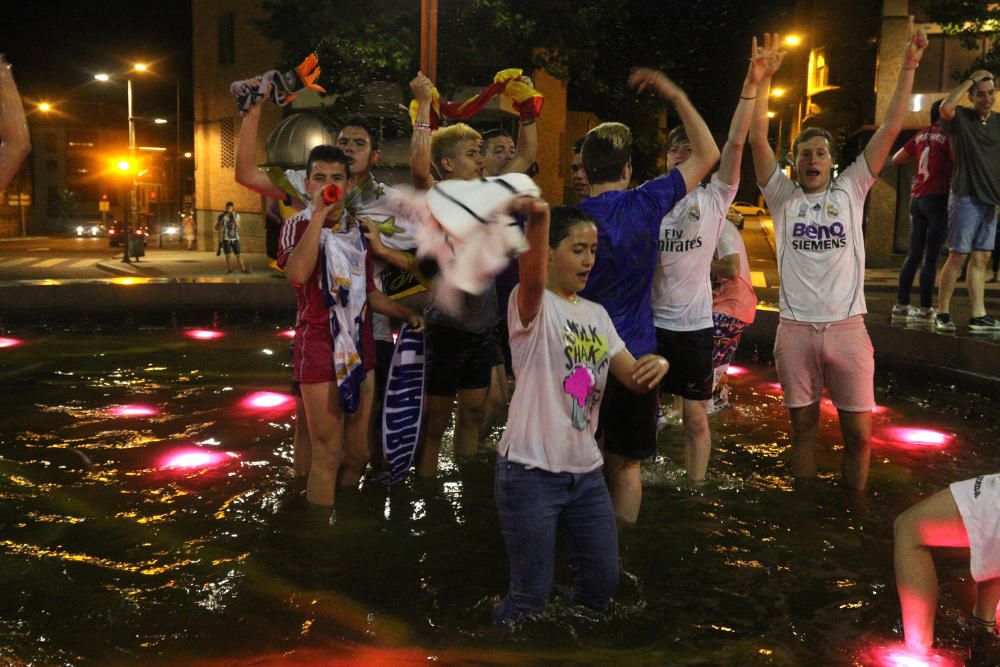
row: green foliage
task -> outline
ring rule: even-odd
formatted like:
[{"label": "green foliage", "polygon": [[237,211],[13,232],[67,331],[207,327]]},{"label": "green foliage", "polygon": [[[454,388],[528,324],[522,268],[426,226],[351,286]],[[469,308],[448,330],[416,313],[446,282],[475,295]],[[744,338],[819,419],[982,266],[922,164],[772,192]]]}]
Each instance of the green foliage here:
[{"label": "green foliage", "polygon": [[[923,0],[922,4],[930,20],[941,25],[946,35],[959,37],[962,45],[968,49],[978,49],[983,35],[996,35],[1000,26],[1000,7],[992,0]],[[957,74],[962,78],[975,70],[984,69],[997,73],[1000,68],[1000,40],[994,39],[991,48],[982,56],[976,59],[968,69]]]},{"label": "green foliage", "polygon": [[54,201],[50,202],[47,213],[49,217],[58,217],[64,223],[67,219],[75,214],[77,209],[77,201],[75,192],[65,189],[58,191],[58,196]]}]

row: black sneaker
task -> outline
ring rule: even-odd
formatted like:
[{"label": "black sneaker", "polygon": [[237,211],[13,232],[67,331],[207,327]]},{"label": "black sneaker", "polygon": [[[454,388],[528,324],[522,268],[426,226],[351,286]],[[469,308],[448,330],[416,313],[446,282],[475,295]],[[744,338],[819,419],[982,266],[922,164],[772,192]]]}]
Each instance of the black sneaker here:
[{"label": "black sneaker", "polygon": [[983,315],[985,316],[969,318],[969,328],[970,332],[980,332],[985,333],[1000,332],[1000,323],[989,315]]},{"label": "black sneaker", "polygon": [[955,332],[957,329],[955,324],[948,313],[938,313],[934,322],[934,328],[936,331],[949,332]]}]

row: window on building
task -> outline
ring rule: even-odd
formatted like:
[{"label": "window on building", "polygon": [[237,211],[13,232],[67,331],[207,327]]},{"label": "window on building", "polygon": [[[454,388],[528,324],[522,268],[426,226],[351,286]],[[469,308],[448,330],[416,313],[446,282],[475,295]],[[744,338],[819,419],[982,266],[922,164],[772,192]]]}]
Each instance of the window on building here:
[{"label": "window on building", "polygon": [[235,29],[234,12],[228,12],[219,16],[218,21],[218,63],[221,65],[232,65],[235,61]]},{"label": "window on building", "polygon": [[967,49],[958,38],[938,34],[929,36],[929,45],[923,56],[915,77],[913,93],[931,93],[944,92],[952,89],[972,67],[975,60],[987,52],[991,44],[989,39],[985,37],[978,38],[975,48]]},{"label": "window on building", "polygon": [[229,169],[235,168],[235,141],[234,120],[232,117],[224,118],[220,121],[220,153],[221,167]]},{"label": "window on building", "polygon": [[820,90],[826,88],[829,84],[829,69],[826,50],[824,47],[811,49],[809,63],[809,90]]},{"label": "window on building", "polygon": [[58,142],[56,133],[52,132],[47,132],[44,136],[44,143],[46,152],[50,152],[52,153],[57,152],[58,148]]}]

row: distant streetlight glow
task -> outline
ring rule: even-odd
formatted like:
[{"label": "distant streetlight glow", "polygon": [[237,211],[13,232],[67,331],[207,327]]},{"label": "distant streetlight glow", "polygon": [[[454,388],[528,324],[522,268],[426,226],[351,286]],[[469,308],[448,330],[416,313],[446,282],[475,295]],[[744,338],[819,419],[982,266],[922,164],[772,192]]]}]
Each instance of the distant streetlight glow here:
[{"label": "distant streetlight glow", "polygon": [[193,154],[190,152],[185,152],[183,155],[184,158],[189,158],[193,157]]},{"label": "distant streetlight glow", "polygon": [[785,89],[780,87],[775,87],[777,88],[772,89],[770,93],[772,97],[783,97],[787,91]]},{"label": "distant streetlight glow", "polygon": [[774,111],[768,111],[767,113],[767,117],[770,118],[774,118],[776,114]]},{"label": "distant streetlight glow", "polygon": [[136,63],[134,66],[134,70],[138,72],[143,72],[147,71],[148,67],[145,63]]},{"label": "distant streetlight glow", "polygon": [[793,34],[785,36],[784,43],[788,46],[794,47],[800,45],[802,41],[801,36]]},{"label": "distant streetlight glow", "polygon": [[46,102],[42,102],[37,105],[38,110],[42,112],[48,112],[52,110],[52,108],[50,104]]},{"label": "distant streetlight glow", "polygon": [[106,82],[110,80],[110,75],[109,75],[105,73],[99,73],[94,76],[95,81],[96,80],[102,82]]},{"label": "distant streetlight glow", "polygon": [[155,118],[153,123],[160,125],[169,123],[168,122],[168,120],[164,118]]},{"label": "distant streetlight glow", "polygon": [[147,146],[138,146],[138,150],[142,151],[163,152],[167,150],[165,147]]},{"label": "distant streetlight glow", "polygon": [[126,160],[120,160],[116,165],[119,170],[123,172],[128,172],[130,169],[130,163]]}]

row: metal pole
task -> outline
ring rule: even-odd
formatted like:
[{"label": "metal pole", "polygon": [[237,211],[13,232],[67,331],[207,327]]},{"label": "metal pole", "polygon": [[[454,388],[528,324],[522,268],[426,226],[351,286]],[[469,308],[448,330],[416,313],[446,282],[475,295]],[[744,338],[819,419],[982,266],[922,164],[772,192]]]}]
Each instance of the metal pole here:
[{"label": "metal pole", "polygon": [[421,0],[421,70],[432,82],[436,82],[437,31],[438,23],[438,0]]},{"label": "metal pole", "polygon": [[181,150],[181,99],[179,73],[175,81],[176,89],[176,112],[175,121],[176,125],[175,137],[176,141],[175,150],[176,190],[175,196],[176,206],[178,213],[178,224],[183,225],[183,206],[182,185],[181,162],[182,157]]},{"label": "metal pole", "polygon": [[131,219],[135,214],[136,210],[135,149],[135,129],[133,113],[133,96],[131,79],[126,79],[127,85],[128,138],[129,142],[129,168],[131,175],[131,183],[128,214],[125,218],[123,243],[124,247],[122,263],[131,263],[129,256],[130,227]]}]

